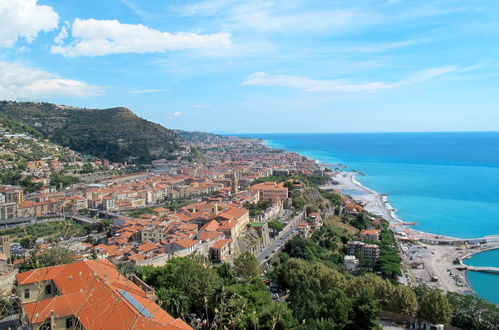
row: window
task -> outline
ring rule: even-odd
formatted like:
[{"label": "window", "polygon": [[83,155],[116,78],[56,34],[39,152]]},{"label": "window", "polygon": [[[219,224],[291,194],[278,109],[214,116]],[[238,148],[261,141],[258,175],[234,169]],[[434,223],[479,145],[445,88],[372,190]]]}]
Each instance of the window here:
[{"label": "window", "polygon": [[44,323],[46,324],[42,324],[39,328],[39,330],[51,330],[51,324],[49,323]]},{"label": "window", "polygon": [[66,328],[69,329],[74,327],[74,319],[72,316],[71,318],[67,318],[66,321]]},{"label": "window", "polygon": [[28,288],[27,287],[24,291],[24,297],[25,299],[29,299],[30,297],[30,289]]},{"label": "window", "polygon": [[49,284],[45,286],[45,293],[48,295],[52,294],[52,286]]}]

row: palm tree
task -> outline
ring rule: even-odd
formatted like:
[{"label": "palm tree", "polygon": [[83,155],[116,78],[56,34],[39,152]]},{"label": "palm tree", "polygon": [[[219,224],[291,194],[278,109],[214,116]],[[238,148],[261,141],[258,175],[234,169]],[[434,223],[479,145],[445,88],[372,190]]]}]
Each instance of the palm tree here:
[{"label": "palm tree", "polygon": [[189,306],[188,299],[186,295],[179,289],[176,287],[165,288],[163,287],[156,291],[158,299],[158,304],[166,311],[175,317],[184,317],[188,310]]}]

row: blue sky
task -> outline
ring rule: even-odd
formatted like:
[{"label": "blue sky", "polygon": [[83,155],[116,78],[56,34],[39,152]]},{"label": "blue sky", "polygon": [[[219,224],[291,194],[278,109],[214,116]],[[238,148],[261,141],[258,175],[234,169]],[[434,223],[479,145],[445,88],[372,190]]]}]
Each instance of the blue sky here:
[{"label": "blue sky", "polygon": [[354,132],[380,131],[490,131],[499,129],[499,2],[471,0],[384,0],[374,1],[255,0],[249,1],[227,0],[197,1],[163,0],[0,0],[0,99],[45,101],[76,106],[101,108],[127,106],[140,116],[172,128],[218,132]]}]

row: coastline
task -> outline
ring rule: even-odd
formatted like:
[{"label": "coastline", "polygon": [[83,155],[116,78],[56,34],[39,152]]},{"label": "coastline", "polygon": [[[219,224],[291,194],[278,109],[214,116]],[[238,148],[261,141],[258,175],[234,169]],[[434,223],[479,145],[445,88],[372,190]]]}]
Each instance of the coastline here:
[{"label": "coastline", "polygon": [[[410,238],[415,242],[422,242],[424,246],[418,244],[417,251],[409,251],[403,247],[402,252],[405,258],[405,263],[408,267],[407,261],[416,258],[423,266],[424,272],[406,267],[407,279],[402,280],[408,284],[413,285],[424,284],[428,286],[438,288],[448,292],[470,293],[479,296],[469,282],[466,270],[458,270],[454,261],[457,259],[461,261],[463,257],[462,247],[456,244],[478,243],[485,244],[484,249],[499,249],[499,235],[472,239],[465,239],[440,235],[419,231],[408,227],[404,221],[397,216],[397,210],[388,202],[388,196],[365,186],[356,179],[356,175],[366,175],[357,171],[345,172],[348,167],[342,164],[324,164],[319,160],[306,156],[316,162],[321,169],[328,169],[335,171],[335,167],[340,170],[328,175],[338,184],[322,186],[323,189],[335,189],[342,192],[346,191],[353,199],[364,204],[364,208],[370,213],[381,216],[389,221],[391,230],[401,237]],[[261,143],[269,148],[290,152],[281,147],[277,148],[269,145],[269,141],[260,139]],[[484,252],[480,249],[471,254]],[[495,246],[488,246],[488,242]]]}]

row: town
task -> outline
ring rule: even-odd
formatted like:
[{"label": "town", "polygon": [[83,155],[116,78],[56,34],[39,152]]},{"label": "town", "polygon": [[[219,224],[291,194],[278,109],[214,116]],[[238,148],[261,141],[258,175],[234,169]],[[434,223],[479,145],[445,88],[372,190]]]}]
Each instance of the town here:
[{"label": "town", "polygon": [[[216,140],[204,138],[192,145],[202,156],[193,161],[181,158],[155,160],[150,167],[105,176],[106,171],[90,177],[85,173],[71,184],[53,186],[50,180],[39,180],[38,190],[26,191],[24,186],[0,185],[0,218],[2,245],[0,269],[3,294],[12,296],[19,314],[10,314],[8,324],[15,326],[19,322],[32,327],[93,328],[100,319],[89,316],[96,313],[97,300],[82,298],[89,292],[94,299],[114,299],[124,306],[135,305],[134,313],[118,322],[124,328],[131,324],[158,325],[182,329],[191,329],[181,314],[170,314],[156,304],[162,301],[146,276],[136,276],[147,269],[160,269],[182,258],[197,258],[221,269],[226,265],[237,265],[250,256],[271,279],[285,256],[312,260],[318,258],[333,265],[345,274],[359,275],[373,273],[386,279],[405,282],[406,276],[401,269],[402,249],[386,220],[366,211],[363,204],[337,189],[337,172],[304,156],[267,147],[258,139],[217,136]],[[279,303],[290,299],[288,291],[277,282],[267,280],[270,298]],[[53,162],[49,160],[37,160],[37,169],[50,168]],[[83,283],[73,287],[66,282],[75,276],[82,276]],[[105,305],[101,319],[115,315],[111,307]],[[408,321],[415,312],[414,305],[410,309]],[[95,166],[110,166],[97,160]],[[63,301],[71,301],[71,312]],[[42,176],[50,172],[42,171],[37,175]],[[104,283],[97,287],[95,281]]]}]

